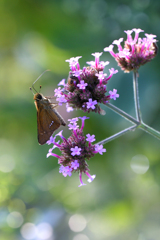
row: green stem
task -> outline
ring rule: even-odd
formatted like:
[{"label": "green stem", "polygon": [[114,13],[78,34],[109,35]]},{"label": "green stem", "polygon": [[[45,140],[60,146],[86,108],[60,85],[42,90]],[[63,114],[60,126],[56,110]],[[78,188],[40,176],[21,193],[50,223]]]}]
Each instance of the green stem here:
[{"label": "green stem", "polygon": [[[125,112],[115,106],[110,103],[106,103],[106,106],[111,109],[111,110],[115,112],[126,119],[131,122],[137,126],[137,128],[139,128],[155,137],[158,139],[160,139],[160,132],[158,132],[158,131],[143,123],[141,119],[141,123],[139,122],[134,118]],[[122,135],[118,135],[117,137],[121,136]],[[113,140],[112,138],[110,141]],[[124,131],[123,135],[125,133]]]},{"label": "green stem", "polygon": [[105,105],[113,111],[115,112],[129,121],[137,125],[141,124],[134,118],[122,110],[118,108],[110,103],[106,103]]},{"label": "green stem", "polygon": [[112,103],[106,103],[106,106],[118,114],[134,124],[134,126],[128,128],[110,137],[105,139],[98,143],[99,144],[104,144],[115,139],[128,132],[137,128],[139,128],[155,137],[160,140],[160,132],[143,123],[142,120],[141,116],[139,100],[138,85],[138,73],[137,71],[133,71],[133,84],[134,98],[136,115],[136,119],[131,116],[125,112],[111,104]]},{"label": "green stem", "polygon": [[138,84],[138,73],[135,69],[135,71],[133,71],[133,85],[134,99],[135,107],[136,117],[137,121],[141,123],[142,119],[141,118],[140,106],[139,99]]},{"label": "green stem", "polygon": [[137,127],[137,125],[133,125],[135,126],[132,126],[121,131],[103,140],[97,143],[100,144],[98,145],[103,144],[108,143],[108,142],[113,140],[121,136],[130,131],[132,131],[136,129]]},{"label": "green stem", "polygon": [[160,140],[160,132],[154,129],[142,122],[141,121],[141,125],[139,125],[139,128],[148,133]]},{"label": "green stem", "polygon": [[160,132],[158,132],[158,131],[143,123],[141,116],[140,106],[139,99],[138,81],[138,73],[137,71],[133,71],[133,86],[134,96],[135,108],[136,114],[136,118],[139,123],[139,128],[155,137],[159,139],[160,139]]}]

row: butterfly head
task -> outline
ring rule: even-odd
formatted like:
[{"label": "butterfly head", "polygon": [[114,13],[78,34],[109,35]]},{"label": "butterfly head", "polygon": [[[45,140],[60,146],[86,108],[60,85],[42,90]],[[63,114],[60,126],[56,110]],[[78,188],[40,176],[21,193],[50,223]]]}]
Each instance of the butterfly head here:
[{"label": "butterfly head", "polygon": [[37,93],[35,94],[33,99],[37,101],[41,100],[43,98],[42,95],[43,94]]}]

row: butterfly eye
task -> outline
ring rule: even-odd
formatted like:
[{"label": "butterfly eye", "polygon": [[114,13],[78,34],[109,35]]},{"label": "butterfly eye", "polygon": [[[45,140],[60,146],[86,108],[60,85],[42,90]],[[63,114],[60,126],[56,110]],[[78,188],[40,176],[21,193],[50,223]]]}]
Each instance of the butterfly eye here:
[{"label": "butterfly eye", "polygon": [[36,98],[37,96],[37,100],[41,100],[42,99],[42,95],[41,94],[37,94]]},{"label": "butterfly eye", "polygon": [[42,99],[43,98],[42,95],[43,94],[37,93],[35,94],[33,99],[36,101],[38,101]]}]

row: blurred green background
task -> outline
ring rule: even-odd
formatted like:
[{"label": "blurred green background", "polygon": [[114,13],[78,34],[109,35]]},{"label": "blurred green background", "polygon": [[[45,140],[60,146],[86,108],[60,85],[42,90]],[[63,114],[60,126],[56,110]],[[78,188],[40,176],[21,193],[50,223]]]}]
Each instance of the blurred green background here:
[{"label": "blurred green background", "polygon": [[[94,60],[90,53],[100,52],[115,40],[122,37],[126,38],[124,31],[134,28],[141,28],[147,33],[155,34],[160,40],[160,0],[107,1],[103,0],[30,0],[0,0],[0,7],[0,240],[42,239],[51,240],[160,240],[160,142],[156,139],[140,130],[127,134],[103,146],[108,150],[101,156],[97,154],[89,163],[90,174],[96,174],[96,178],[92,183],[78,189],[79,181],[78,173],[65,178],[60,174],[57,159],[52,157],[46,158],[49,147],[48,145],[40,146],[37,141],[36,111],[33,101],[33,95],[29,88],[38,76],[46,69],[52,70],[44,74],[35,86],[38,92],[40,83],[42,87],[41,92],[46,96],[53,95],[55,87],[62,78],[67,78],[69,70],[68,64],[64,60],[77,56],[84,56],[80,61],[81,68],[88,61]],[[160,131],[160,82],[159,53],[156,58],[141,68],[139,81],[140,103],[144,122]],[[114,75],[108,84],[108,91],[117,88],[120,97],[114,104],[135,117],[132,87],[132,74],[124,74],[109,53],[104,53],[100,59],[111,63],[104,69],[108,75],[108,69],[112,67],[119,70],[118,74]],[[104,106],[101,107],[106,111],[105,117],[92,113],[85,125],[85,133],[95,134],[97,142],[131,125],[120,117]],[[67,114],[64,107],[60,107],[59,111],[66,120],[72,117],[85,115],[80,111]],[[63,128],[65,137],[69,135],[68,131]],[[87,178],[83,175],[83,181],[87,183]],[[141,38],[145,35],[141,33]]]}]

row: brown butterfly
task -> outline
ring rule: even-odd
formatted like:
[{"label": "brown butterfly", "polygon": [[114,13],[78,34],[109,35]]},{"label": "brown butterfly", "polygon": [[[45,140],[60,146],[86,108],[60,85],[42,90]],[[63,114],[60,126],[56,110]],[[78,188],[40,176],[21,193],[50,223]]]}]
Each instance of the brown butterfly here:
[{"label": "brown butterfly", "polygon": [[56,103],[51,103],[50,99],[48,97],[44,97],[42,94],[37,92],[34,86],[35,83],[47,70],[41,74],[32,85],[32,88],[30,88],[31,90],[34,89],[37,93],[35,94],[34,95],[35,104],[37,111],[37,122],[38,136],[38,140],[39,144],[43,145],[44,144],[49,140],[54,131],[60,127],[61,125],[65,126],[66,124],[64,120],[61,115],[57,112],[56,107],[59,105]]}]

